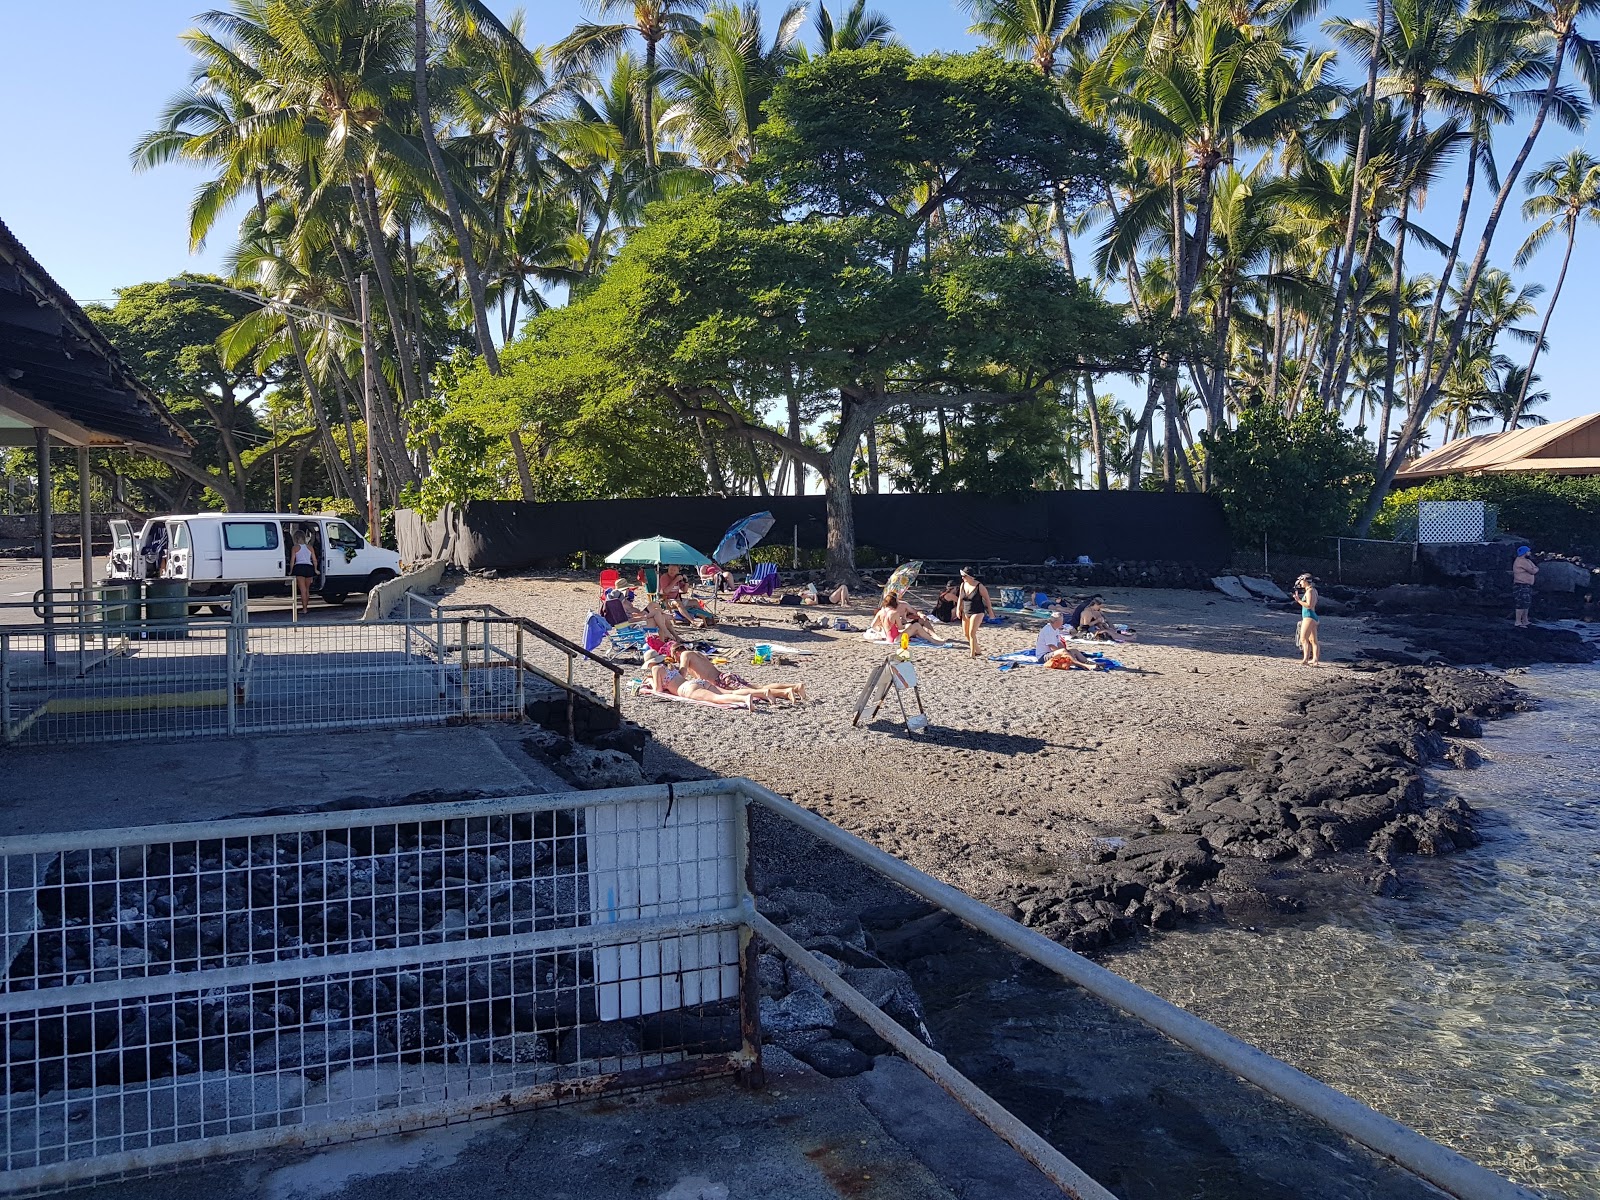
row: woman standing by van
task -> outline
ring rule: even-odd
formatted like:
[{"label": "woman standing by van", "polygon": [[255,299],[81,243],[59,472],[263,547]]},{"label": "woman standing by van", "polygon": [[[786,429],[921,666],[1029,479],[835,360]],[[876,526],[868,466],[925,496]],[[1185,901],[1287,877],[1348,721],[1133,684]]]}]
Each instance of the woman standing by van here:
[{"label": "woman standing by van", "polygon": [[313,534],[301,530],[296,534],[293,548],[291,573],[294,580],[297,604],[300,615],[308,616],[313,582],[320,572]]}]

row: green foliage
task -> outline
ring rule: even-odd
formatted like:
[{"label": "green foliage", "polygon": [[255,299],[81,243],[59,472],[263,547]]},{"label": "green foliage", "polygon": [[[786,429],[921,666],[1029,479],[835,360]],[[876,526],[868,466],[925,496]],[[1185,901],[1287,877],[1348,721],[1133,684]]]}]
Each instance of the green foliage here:
[{"label": "green foliage", "polygon": [[1349,530],[1373,484],[1373,452],[1359,432],[1341,427],[1337,414],[1312,410],[1288,419],[1274,409],[1261,406],[1245,410],[1236,427],[1202,435],[1203,447],[1212,467],[1213,489],[1223,501],[1236,542],[1241,547],[1259,546],[1264,536],[1274,549],[1312,551],[1325,548],[1327,538]]},{"label": "green foliage", "polygon": [[1499,529],[1526,537],[1538,549],[1578,555],[1590,562],[1600,562],[1600,477],[1535,474],[1507,474],[1474,476],[1447,476],[1422,483],[1388,495],[1374,524],[1375,536],[1390,537],[1403,527],[1415,528],[1416,508],[1421,501],[1480,500],[1498,506]]},{"label": "green foliage", "polygon": [[167,281],[144,283],[118,290],[114,306],[90,305],[86,310],[136,375],[162,398],[171,413],[199,442],[190,460],[168,459],[168,465],[213,491],[218,499],[235,509],[253,504],[269,505],[271,493],[271,457],[252,452],[269,438],[254,407],[274,384],[277,375],[261,374],[250,359],[229,365],[219,349],[220,335],[260,306],[248,299],[204,286],[212,277],[183,275]]},{"label": "green foliage", "polygon": [[828,54],[796,66],[778,85],[767,105],[756,169],[800,205],[834,215],[895,212],[919,222],[927,215],[914,212],[916,190],[938,181],[941,199],[998,215],[1047,197],[1052,183],[1061,182],[1070,196],[1086,195],[1114,174],[1121,157],[1116,140],[1068,115],[1046,78],[1026,64],[1007,62],[991,51],[915,56],[902,47],[877,47]]},{"label": "green foliage", "polygon": [[1036,399],[963,416],[952,414],[947,420],[947,447],[940,448],[938,428],[919,421],[899,423],[884,441],[894,457],[889,472],[897,490],[911,492],[971,491],[990,495],[1074,487],[1077,475],[1075,432],[1077,423],[1068,406],[1055,396],[1042,396]]}]

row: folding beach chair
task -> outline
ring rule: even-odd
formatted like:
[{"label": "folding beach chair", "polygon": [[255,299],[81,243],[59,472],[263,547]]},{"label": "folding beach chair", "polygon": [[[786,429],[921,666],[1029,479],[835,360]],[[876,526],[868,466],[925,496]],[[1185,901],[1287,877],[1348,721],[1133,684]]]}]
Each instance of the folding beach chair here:
[{"label": "folding beach chair", "polygon": [[732,594],[730,602],[737,603],[749,597],[760,596],[772,596],[778,587],[778,570],[774,563],[759,563],[745,584],[740,585]]}]

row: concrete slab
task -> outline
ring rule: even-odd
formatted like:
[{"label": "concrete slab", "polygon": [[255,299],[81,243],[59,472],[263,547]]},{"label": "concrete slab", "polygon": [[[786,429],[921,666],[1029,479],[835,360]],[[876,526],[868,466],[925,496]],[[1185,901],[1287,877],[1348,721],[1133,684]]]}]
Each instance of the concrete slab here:
[{"label": "concrete slab", "polygon": [[[728,1082],[709,1083],[336,1146],[319,1151],[265,1154],[248,1162],[189,1168],[179,1173],[100,1186],[96,1200],[209,1200],[219,1194],[246,1200],[528,1200],[607,1200],[616,1196],[648,1200],[865,1200],[979,1200],[1004,1195],[1025,1200],[1046,1194],[1026,1186],[1042,1177],[976,1121],[944,1158],[967,1160],[961,1171],[947,1178],[925,1163],[875,1116],[851,1081],[830,1081],[769,1046],[769,1084],[753,1093]],[[963,1113],[931,1083],[932,1094],[917,1090],[914,1108],[941,1130],[959,1127],[941,1105]],[[896,1060],[878,1059],[876,1069],[857,1083],[886,1070],[884,1087],[865,1086],[883,1105],[894,1107],[893,1091],[913,1069]],[[975,1176],[1003,1177],[1009,1172],[1015,1190],[1002,1192],[972,1187]]]},{"label": "concrete slab", "polygon": [[155,742],[22,748],[0,751],[0,836],[212,819],[297,807],[346,806],[355,797],[386,805],[420,793],[527,794],[569,790],[569,786],[551,771],[477,726],[401,730],[317,732]]}]

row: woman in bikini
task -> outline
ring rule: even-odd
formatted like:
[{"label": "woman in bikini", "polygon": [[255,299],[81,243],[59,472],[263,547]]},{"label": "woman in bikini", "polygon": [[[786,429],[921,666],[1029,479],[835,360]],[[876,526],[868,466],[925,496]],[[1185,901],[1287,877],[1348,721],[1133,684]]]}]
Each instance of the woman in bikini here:
[{"label": "woman in bikini", "polygon": [[1302,651],[1301,665],[1315,665],[1320,663],[1319,622],[1316,610],[1319,598],[1312,575],[1303,574],[1296,580],[1293,598],[1301,606],[1301,615],[1297,630],[1296,640]]},{"label": "woman in bikini", "polygon": [[674,645],[652,636],[646,639],[647,647],[662,658],[670,666],[677,667],[689,678],[714,684],[727,694],[748,695],[761,700],[781,699],[790,702],[805,702],[807,697],[804,685],[797,683],[779,683],[757,686],[730,672],[720,670],[711,658],[702,652],[687,647]]},{"label": "woman in bikini", "polygon": [[750,693],[733,693],[707,681],[689,676],[678,668],[668,663],[657,653],[653,651],[646,655],[646,664],[650,671],[651,689],[659,695],[671,695],[721,706],[751,709],[756,698],[765,699]]},{"label": "woman in bikini", "polygon": [[973,658],[981,657],[977,639],[978,631],[986,617],[992,618],[994,614],[991,600],[986,587],[979,578],[969,568],[962,568],[956,611]]}]

